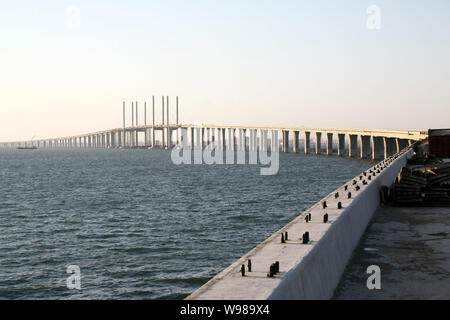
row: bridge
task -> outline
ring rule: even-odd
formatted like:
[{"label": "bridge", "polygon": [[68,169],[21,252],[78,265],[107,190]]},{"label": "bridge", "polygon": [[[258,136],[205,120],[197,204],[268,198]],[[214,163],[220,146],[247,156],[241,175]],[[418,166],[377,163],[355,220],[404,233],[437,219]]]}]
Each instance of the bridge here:
[{"label": "bridge", "polygon": [[236,126],[211,124],[180,124],[178,117],[178,97],[176,97],[176,114],[174,122],[170,122],[169,97],[162,97],[161,104],[161,123],[156,123],[155,114],[155,100],[153,96],[152,103],[152,123],[147,125],[147,103],[144,101],[144,123],[139,126],[138,107],[138,102],[131,102],[131,125],[126,123],[126,103],[123,101],[123,127],[65,137],[0,143],[0,147],[8,147],[13,148],[31,146],[50,148],[149,148],[160,147],[168,149],[172,148],[182,140],[182,136],[188,137],[186,143],[194,149],[202,149],[214,142],[221,148],[227,150],[240,151],[266,149],[270,142],[279,140],[280,151],[298,153],[298,152],[378,159],[385,159],[417,141],[428,137],[427,132],[418,130],[392,130],[336,128]]}]

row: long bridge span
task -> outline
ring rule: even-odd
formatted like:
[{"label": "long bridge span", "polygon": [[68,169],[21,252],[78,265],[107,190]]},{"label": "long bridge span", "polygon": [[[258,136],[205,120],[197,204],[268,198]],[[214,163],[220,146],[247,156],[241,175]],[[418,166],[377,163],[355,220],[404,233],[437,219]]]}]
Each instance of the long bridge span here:
[{"label": "long bridge span", "polygon": [[162,98],[162,113],[161,123],[157,124],[155,120],[155,102],[153,97],[152,112],[152,123],[147,125],[147,106],[144,102],[144,123],[139,126],[138,109],[138,102],[132,102],[131,125],[126,125],[126,106],[123,102],[123,127],[71,136],[23,141],[17,141],[0,143],[0,147],[14,148],[32,146],[48,148],[149,148],[160,147],[170,149],[179,143],[183,136],[187,137],[186,143],[194,149],[204,148],[213,142],[225,150],[239,151],[265,149],[273,141],[279,140],[279,147],[281,152],[306,153],[311,153],[377,159],[385,159],[417,141],[427,138],[427,132],[419,130],[399,130],[299,127],[238,126],[210,124],[181,124],[178,120],[178,96],[176,100],[176,112],[175,121],[171,124],[169,116],[169,97]]}]

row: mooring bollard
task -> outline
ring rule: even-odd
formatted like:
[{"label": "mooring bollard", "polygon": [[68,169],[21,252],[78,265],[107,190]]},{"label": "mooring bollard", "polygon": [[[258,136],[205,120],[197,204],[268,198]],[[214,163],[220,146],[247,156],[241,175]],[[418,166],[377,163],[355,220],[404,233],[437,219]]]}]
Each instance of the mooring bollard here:
[{"label": "mooring bollard", "polygon": [[307,244],[309,241],[309,232],[305,232],[302,237],[302,242],[303,244]]},{"label": "mooring bollard", "polygon": [[245,267],[243,263],[241,266],[241,276],[244,277],[245,275]]},{"label": "mooring bollard", "polygon": [[279,261],[276,261],[274,265],[274,271],[275,275],[277,273],[279,273]]},{"label": "mooring bollard", "polygon": [[351,196],[351,192],[348,192],[348,198],[350,199],[352,195]]},{"label": "mooring bollard", "polygon": [[327,206],[327,205],[326,201],[323,201],[322,206],[324,210]]},{"label": "mooring bollard", "polygon": [[344,187],[345,192],[346,191],[348,190],[348,186],[346,184]]},{"label": "mooring bollard", "polygon": [[335,198],[338,198],[339,196],[339,192],[336,192],[335,194]]},{"label": "mooring bollard", "polygon": [[288,233],[286,230],[285,235],[285,241],[289,240],[288,239]]},{"label": "mooring bollard", "polygon": [[250,271],[251,273],[252,264],[250,259],[248,259],[247,268],[249,273]]},{"label": "mooring bollard", "polygon": [[308,215],[309,217],[309,221],[311,221],[312,216],[310,212]]},{"label": "mooring bollard", "polygon": [[269,272],[267,273],[267,277],[273,277],[275,273],[275,265],[273,264],[271,264],[269,268]]},{"label": "mooring bollard", "polygon": [[328,215],[326,212],[323,217],[323,221],[324,223],[328,222]]},{"label": "mooring bollard", "polygon": [[[360,190],[360,187],[358,186],[356,186],[355,190],[358,191]],[[366,182],[365,184],[367,184]],[[365,181],[364,180],[364,182],[365,182]]]},{"label": "mooring bollard", "polygon": [[342,205],[341,202],[338,202],[337,207],[338,209],[342,209]]},{"label": "mooring bollard", "polygon": [[285,234],[281,233],[281,243],[285,243],[285,240],[284,235]]}]

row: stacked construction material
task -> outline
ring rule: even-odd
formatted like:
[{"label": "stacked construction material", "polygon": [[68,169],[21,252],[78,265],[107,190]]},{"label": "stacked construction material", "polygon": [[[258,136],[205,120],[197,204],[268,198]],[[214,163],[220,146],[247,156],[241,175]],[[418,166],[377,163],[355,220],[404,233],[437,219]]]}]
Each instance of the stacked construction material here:
[{"label": "stacked construction material", "polygon": [[450,205],[450,163],[439,163],[422,166],[417,166],[410,169],[403,168],[396,181],[389,191],[390,198],[396,205],[415,205],[441,205],[444,203]]}]

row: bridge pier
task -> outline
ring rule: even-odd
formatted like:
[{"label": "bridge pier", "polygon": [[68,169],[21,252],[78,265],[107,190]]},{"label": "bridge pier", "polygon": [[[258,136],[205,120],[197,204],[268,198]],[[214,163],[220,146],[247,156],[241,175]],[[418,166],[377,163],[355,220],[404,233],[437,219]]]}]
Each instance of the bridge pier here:
[{"label": "bridge pier", "polygon": [[372,159],[374,160],[382,158],[384,158],[384,141],[382,137],[372,136],[371,135],[372,144],[371,142],[372,152]]},{"label": "bridge pier", "polygon": [[327,133],[327,147],[326,151],[327,155],[332,155],[333,153],[333,133]]},{"label": "bridge pier", "polygon": [[360,138],[360,147],[361,145],[360,152],[360,157],[363,158],[370,158],[371,156],[371,147],[370,143],[371,139],[371,136],[365,136],[361,135]]},{"label": "bridge pier", "polygon": [[345,155],[345,134],[338,134],[338,156],[342,156]]},{"label": "bridge pier", "polygon": [[357,154],[357,139],[358,137],[359,136],[350,134],[349,137],[349,157],[355,157]]},{"label": "bridge pier", "polygon": [[403,139],[397,138],[398,147],[400,151],[409,146],[410,144],[409,145],[409,140],[407,139]]},{"label": "bridge pier", "polygon": [[316,154],[320,154],[321,152],[321,132],[316,132]]},{"label": "bridge pier", "polygon": [[307,154],[310,152],[310,132],[306,131],[305,131],[304,148],[304,153]]},{"label": "bridge pier", "polygon": [[299,131],[294,131],[293,149],[294,154],[295,153],[298,153],[299,139]]},{"label": "bridge pier", "polygon": [[384,157],[385,159],[392,155],[396,153],[396,149],[397,149],[395,138],[393,138],[383,137],[384,143]]}]

